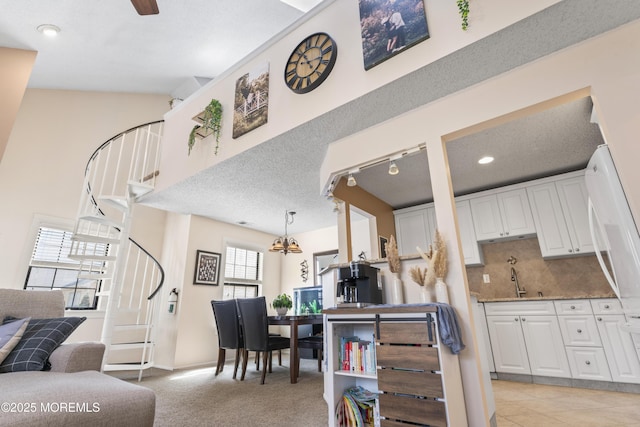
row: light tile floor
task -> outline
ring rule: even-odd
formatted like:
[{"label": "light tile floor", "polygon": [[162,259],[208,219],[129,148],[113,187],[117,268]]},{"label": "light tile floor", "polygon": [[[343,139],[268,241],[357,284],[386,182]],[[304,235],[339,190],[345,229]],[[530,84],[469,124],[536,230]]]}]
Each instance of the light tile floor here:
[{"label": "light tile floor", "polygon": [[569,427],[573,426],[586,427],[640,426],[640,394],[615,392],[515,382],[494,379],[492,383],[496,406],[496,418],[498,427]]}]

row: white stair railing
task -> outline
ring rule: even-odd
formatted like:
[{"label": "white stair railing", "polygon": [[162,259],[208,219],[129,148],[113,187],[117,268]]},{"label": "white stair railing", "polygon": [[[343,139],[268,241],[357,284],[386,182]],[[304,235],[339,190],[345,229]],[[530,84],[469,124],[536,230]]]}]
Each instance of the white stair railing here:
[{"label": "white stair railing", "polygon": [[164,272],[156,258],[129,237],[133,205],[139,197],[153,190],[158,172],[161,138],[163,121],[157,121],[127,130],[105,142],[93,153],[86,167],[82,193],[70,256],[81,261],[82,278],[99,281],[98,309],[106,312],[101,338],[106,347],[103,370],[139,370],[139,381],[144,369],[153,366],[155,307],[159,298],[155,298],[164,280]]}]

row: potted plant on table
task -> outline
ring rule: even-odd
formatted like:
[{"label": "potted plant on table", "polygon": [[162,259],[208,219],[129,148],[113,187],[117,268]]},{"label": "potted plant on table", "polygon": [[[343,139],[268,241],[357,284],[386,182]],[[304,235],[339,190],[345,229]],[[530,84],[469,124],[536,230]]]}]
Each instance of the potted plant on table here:
[{"label": "potted plant on table", "polygon": [[290,296],[284,293],[277,296],[272,302],[272,306],[276,311],[279,316],[286,315],[288,309],[292,308],[292,300]]}]

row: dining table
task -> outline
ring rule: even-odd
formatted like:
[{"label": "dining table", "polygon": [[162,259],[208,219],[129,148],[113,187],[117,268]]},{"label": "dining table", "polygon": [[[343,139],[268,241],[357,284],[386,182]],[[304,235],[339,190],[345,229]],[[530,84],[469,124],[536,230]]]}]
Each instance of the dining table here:
[{"label": "dining table", "polygon": [[297,379],[299,375],[299,364],[297,363],[299,350],[297,345],[298,341],[298,325],[319,324],[323,324],[323,314],[305,314],[303,315],[284,315],[268,316],[269,325],[289,325],[290,329],[290,382],[293,384],[297,383]]}]

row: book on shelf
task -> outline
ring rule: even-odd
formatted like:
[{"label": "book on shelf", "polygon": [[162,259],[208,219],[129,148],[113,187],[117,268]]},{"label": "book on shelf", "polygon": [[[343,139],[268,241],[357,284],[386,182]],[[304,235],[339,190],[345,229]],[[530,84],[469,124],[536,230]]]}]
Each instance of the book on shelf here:
[{"label": "book on shelf", "polygon": [[354,386],[344,391],[342,398],[337,404],[336,413],[336,417],[337,425],[343,427],[361,427],[359,426],[371,427],[378,425],[379,415],[378,410],[377,399],[378,395],[360,386]]},{"label": "book on shelf", "polygon": [[374,373],[376,369],[375,354],[375,345],[373,339],[369,340],[356,336],[346,336],[340,338],[339,359],[340,370],[344,371],[370,373]]}]

